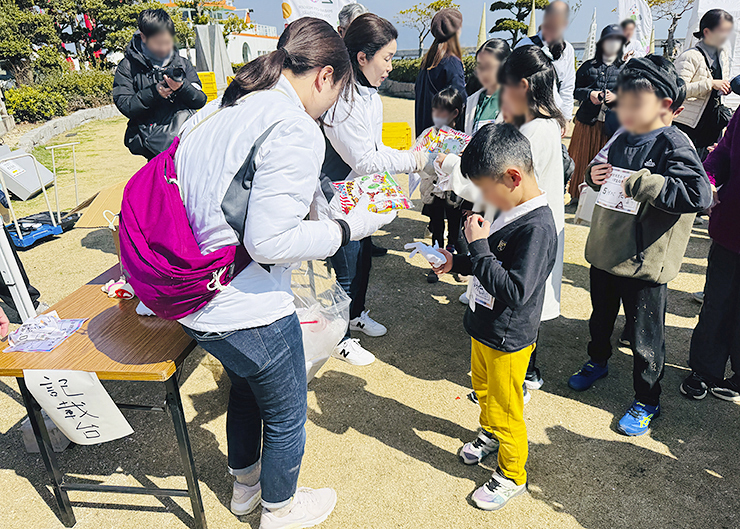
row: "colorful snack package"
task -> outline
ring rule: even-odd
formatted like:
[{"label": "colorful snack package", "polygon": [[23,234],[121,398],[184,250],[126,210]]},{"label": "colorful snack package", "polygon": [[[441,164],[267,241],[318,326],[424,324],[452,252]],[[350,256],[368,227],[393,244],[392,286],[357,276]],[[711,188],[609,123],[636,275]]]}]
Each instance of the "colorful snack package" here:
[{"label": "colorful snack package", "polygon": [[389,173],[384,173],[361,176],[352,181],[332,182],[339,196],[340,205],[344,213],[348,213],[357,203],[363,194],[368,194],[370,198],[370,210],[377,213],[383,213],[393,210],[412,208],[412,204],[404,194],[401,188]]},{"label": "colorful snack package", "polygon": [[455,154],[459,155],[467,146],[472,137],[464,133],[445,126],[438,130],[431,126],[418,138],[413,151],[425,151],[433,153]]}]

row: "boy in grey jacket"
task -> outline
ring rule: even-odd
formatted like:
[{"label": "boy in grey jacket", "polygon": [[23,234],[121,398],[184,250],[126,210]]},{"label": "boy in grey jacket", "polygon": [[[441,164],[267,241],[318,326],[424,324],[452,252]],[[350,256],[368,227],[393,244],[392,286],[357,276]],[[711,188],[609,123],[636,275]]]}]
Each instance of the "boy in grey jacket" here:
[{"label": "boy in grey jacket", "polygon": [[696,213],[707,208],[711,202],[711,186],[695,149],[681,132],[664,124],[664,118],[678,94],[678,77],[672,65],[661,57],[652,55],[631,60],[620,74],[618,86],[619,99],[618,116],[627,132],[616,139],[609,151],[607,171],[587,175],[587,183],[599,193],[586,246],[586,258],[592,265],[590,273],[592,313],[589,323],[591,338],[588,348],[590,360],[568,380],[571,388],[582,392],[608,373],[607,362],[612,353],[611,334],[621,299],[632,330],[631,343],[634,361],[633,379],[636,399],[619,423],[618,430],[627,435],[640,435],[646,433],[651,421],[660,414],[660,381],[663,375],[665,359],[665,322],[667,283],[678,274]]}]

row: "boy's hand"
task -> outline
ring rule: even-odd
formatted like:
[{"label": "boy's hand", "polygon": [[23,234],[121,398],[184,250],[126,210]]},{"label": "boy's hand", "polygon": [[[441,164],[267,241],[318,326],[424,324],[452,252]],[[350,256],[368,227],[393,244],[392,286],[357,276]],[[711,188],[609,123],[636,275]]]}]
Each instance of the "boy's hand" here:
[{"label": "boy's hand", "polygon": [[490,222],[486,221],[483,217],[477,214],[473,214],[466,219],[464,233],[468,242],[471,243],[478,240],[488,239],[490,232]]},{"label": "boy's hand", "polygon": [[[1,307],[0,310],[0,338],[4,338],[7,337],[9,330],[9,320]],[[451,263],[451,258],[450,261]]]},{"label": "boy's hand", "polygon": [[442,275],[446,273],[449,273],[452,268],[453,262],[453,258],[452,254],[448,251],[441,248],[437,250],[444,255],[446,259],[445,263],[438,267],[432,267],[434,272],[438,275]]},{"label": "boy's hand", "polygon": [[612,165],[607,163],[605,164],[599,164],[592,166],[590,170],[590,174],[592,182],[596,185],[600,185],[604,184],[607,179],[611,176],[612,172]]},{"label": "boy's hand", "polygon": [[441,153],[437,156],[435,163],[441,167],[441,166],[444,162],[447,156],[447,154]]}]

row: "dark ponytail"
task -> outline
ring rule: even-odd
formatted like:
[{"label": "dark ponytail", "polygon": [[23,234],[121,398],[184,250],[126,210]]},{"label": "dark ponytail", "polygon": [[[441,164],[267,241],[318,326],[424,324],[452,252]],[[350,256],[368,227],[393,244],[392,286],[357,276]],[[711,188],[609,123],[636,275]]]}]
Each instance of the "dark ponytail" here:
[{"label": "dark ponytail", "polygon": [[359,52],[364,52],[368,60],[371,60],[377,52],[392,41],[398,39],[398,32],[391,22],[376,15],[371,13],[366,13],[356,18],[345,31],[344,36],[344,42],[347,48],[356,77],[360,71],[357,56]]},{"label": "dark ponytail", "polygon": [[551,61],[539,47],[531,45],[515,49],[499,69],[498,75],[500,84],[505,87],[519,84],[524,78],[529,82],[528,96],[530,112],[537,118],[556,119],[563,128],[566,123],[566,119],[555,103],[554,97],[555,77],[555,72]]},{"label": "dark ponytail", "polygon": [[725,10],[717,8],[718,9],[712,9],[706,12],[701,18],[700,23],[699,31],[693,33],[694,37],[700,40],[704,39],[704,29],[715,30],[723,21],[727,21],[733,23],[733,16]]},{"label": "dark ponytail", "polygon": [[507,59],[511,52],[510,46],[505,40],[497,38],[491,38],[481,45],[476,54],[476,60],[481,53],[489,53],[495,57],[498,61],[502,62]]},{"label": "dark ponytail", "polygon": [[353,76],[349,55],[342,39],[330,24],[320,19],[305,17],[293,22],[286,27],[279,40],[275,51],[257,58],[243,66],[237,73],[222,97],[221,107],[233,106],[243,96],[255,91],[270,89],[276,85],[284,68],[296,75],[301,75],[315,69],[330,66],[334,68],[333,83],[344,87],[352,80]]}]

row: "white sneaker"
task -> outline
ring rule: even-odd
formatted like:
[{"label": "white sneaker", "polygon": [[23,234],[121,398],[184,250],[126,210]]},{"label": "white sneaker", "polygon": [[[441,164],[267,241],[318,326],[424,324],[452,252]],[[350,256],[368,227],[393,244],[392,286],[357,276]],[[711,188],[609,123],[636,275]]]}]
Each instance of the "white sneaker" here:
[{"label": "white sneaker", "polygon": [[231,503],[230,508],[231,512],[237,515],[245,515],[250,513],[259,505],[261,498],[261,486],[259,482],[255,486],[250,486],[240,483],[235,480],[234,483]]},{"label": "white sneaker", "polygon": [[519,485],[501,474],[499,468],[493,474],[491,479],[473,493],[472,498],[474,502],[480,509],[489,511],[501,509],[512,498],[527,491],[527,484]]},{"label": "white sneaker", "polygon": [[531,399],[531,394],[528,390],[526,383],[523,386],[523,404],[526,405]]},{"label": "white sneaker", "polygon": [[375,337],[384,336],[387,332],[387,328],[381,324],[375,321],[368,316],[369,310],[361,312],[361,316],[350,320],[350,329],[363,332],[369,336]]},{"label": "white sneaker", "polygon": [[492,453],[497,451],[498,447],[498,441],[490,434],[484,430],[481,430],[476,438],[473,442],[465,443],[459,452],[459,456],[464,463],[468,465],[472,465],[480,463],[485,457]]},{"label": "white sneaker", "polygon": [[333,510],[336,504],[337,498],[336,492],[332,488],[312,489],[302,487],[297,489],[287,512],[283,514],[283,508],[273,512],[263,508],[260,524],[260,529],[289,529],[308,528],[319,524],[326,520]]},{"label": "white sneaker", "polygon": [[458,297],[459,302],[467,306],[468,304],[469,306],[469,299],[467,295],[467,291],[465,291]]},{"label": "white sneaker", "polygon": [[358,339],[346,339],[338,344],[332,352],[333,357],[344,361],[352,365],[362,366],[372,364],[375,360],[375,356],[361,346]]}]

